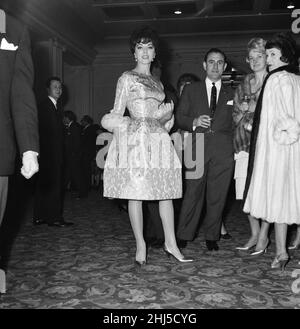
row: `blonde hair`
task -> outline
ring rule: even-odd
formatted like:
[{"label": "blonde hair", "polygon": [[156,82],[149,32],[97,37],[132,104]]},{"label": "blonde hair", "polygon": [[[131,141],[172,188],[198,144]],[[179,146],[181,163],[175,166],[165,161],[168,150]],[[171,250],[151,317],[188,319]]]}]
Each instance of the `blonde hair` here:
[{"label": "blonde hair", "polygon": [[248,42],[247,47],[247,56],[246,60],[248,61],[248,57],[251,50],[257,50],[257,51],[262,53],[265,54],[265,50],[266,40],[265,40],[262,38],[261,38],[255,37],[257,38],[253,38]]}]

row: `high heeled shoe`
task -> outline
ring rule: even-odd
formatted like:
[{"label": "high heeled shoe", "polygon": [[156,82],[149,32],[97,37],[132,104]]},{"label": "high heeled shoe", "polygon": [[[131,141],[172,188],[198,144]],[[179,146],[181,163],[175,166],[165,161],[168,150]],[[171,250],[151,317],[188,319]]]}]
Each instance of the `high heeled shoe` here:
[{"label": "high heeled shoe", "polygon": [[146,265],[147,265],[148,248],[146,246],[146,253],[145,260],[141,261],[140,261],[136,259],[134,260],[134,264],[136,267],[141,268],[145,266]]},{"label": "high heeled shoe", "polygon": [[244,246],[242,247],[237,247],[234,249],[241,251],[249,251],[255,247],[256,245],[256,241],[253,245],[245,247]]},{"label": "high heeled shoe", "polygon": [[134,263],[135,266],[139,268],[141,268],[147,265],[147,261],[145,260],[146,261],[141,261],[135,260]]},{"label": "high heeled shoe", "polygon": [[284,271],[286,266],[290,259],[289,256],[285,257],[281,259],[280,260],[280,255],[278,256],[276,256],[271,265],[271,268],[274,269],[278,269],[280,268],[282,272]]},{"label": "high heeled shoe", "polygon": [[267,253],[267,251],[269,244],[269,239],[265,247],[259,250],[254,251],[250,253],[250,256],[259,256],[263,254]]},{"label": "high heeled shoe", "polygon": [[289,246],[288,247],[289,250],[295,250],[300,249],[300,242],[298,243],[296,243]]},{"label": "high heeled shoe", "polygon": [[261,249],[257,251],[255,251],[250,253],[250,256],[259,256],[263,254],[267,253],[267,248],[263,248],[265,249]]},{"label": "high heeled shoe", "polygon": [[167,255],[169,258],[172,257],[177,261],[183,263],[192,262],[195,260],[192,258],[188,258],[184,256],[180,259],[181,258],[178,258],[174,255],[167,249],[165,245],[163,245],[163,250]]}]

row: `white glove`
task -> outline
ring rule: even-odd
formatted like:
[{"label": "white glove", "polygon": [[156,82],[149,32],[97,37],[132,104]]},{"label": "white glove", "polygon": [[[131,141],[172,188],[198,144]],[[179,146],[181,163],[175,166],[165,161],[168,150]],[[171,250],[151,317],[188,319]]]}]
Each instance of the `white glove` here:
[{"label": "white glove", "polygon": [[38,161],[37,159],[38,153],[33,151],[27,151],[23,153],[22,162],[23,165],[21,169],[21,173],[24,177],[28,179],[32,177],[39,169]]}]

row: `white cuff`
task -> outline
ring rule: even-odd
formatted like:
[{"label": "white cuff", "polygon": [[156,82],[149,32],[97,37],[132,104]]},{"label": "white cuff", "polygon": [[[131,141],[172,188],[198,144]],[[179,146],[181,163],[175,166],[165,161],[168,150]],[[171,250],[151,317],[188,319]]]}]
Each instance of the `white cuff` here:
[{"label": "white cuff", "polygon": [[298,141],[300,132],[300,124],[295,118],[289,117],[285,118],[280,118],[275,125],[273,133],[273,137],[275,141],[279,143],[279,144],[288,145],[292,144]]},{"label": "white cuff", "polygon": [[39,154],[37,152],[33,151],[29,151],[31,150],[27,151],[23,153],[23,157],[25,157],[38,156]]}]

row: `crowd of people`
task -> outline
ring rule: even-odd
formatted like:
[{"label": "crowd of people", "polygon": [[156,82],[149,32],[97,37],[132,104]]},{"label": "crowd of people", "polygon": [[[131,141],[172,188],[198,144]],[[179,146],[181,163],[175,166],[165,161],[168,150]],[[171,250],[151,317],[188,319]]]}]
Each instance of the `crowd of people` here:
[{"label": "crowd of people", "polygon": [[[153,29],[146,27],[133,31],[130,40],[130,50],[136,63],[135,67],[123,73],[118,80],[113,109],[102,117],[101,126],[113,134],[105,162],[103,177],[103,195],[108,198],[128,201],[127,209],[136,244],[134,265],[142,269],[148,262],[147,254],[150,235],[168,256],[181,263],[193,262],[197,260],[182,253],[183,249],[194,240],[201,225],[205,236],[206,246],[209,251],[217,251],[219,238],[231,238],[222,221],[230,184],[235,179],[236,199],[243,201],[243,210],[248,216],[251,232],[250,239],[236,249],[256,257],[265,253],[270,242],[269,235],[270,224],[275,224],[276,254],[270,268],[284,269],[290,258],[288,251],[300,248],[300,80],[297,58],[296,44],[289,34],[278,33],[269,40],[254,38],[248,42],[246,60],[251,70],[235,90],[221,82],[227,63],[226,54],[219,48],[209,48],[202,61],[206,77],[202,82],[195,74],[184,74],[178,80],[177,92],[163,81],[161,73],[162,67],[159,61],[159,37]],[[50,77],[46,83],[48,96],[37,106],[32,86],[34,77],[28,31],[12,17],[7,16],[7,29],[14,40],[20,40],[19,50],[12,53],[13,61],[1,57],[0,63],[1,75],[9,82],[1,85],[0,110],[0,149],[5,156],[0,158],[0,226],[6,208],[8,184],[8,176],[13,174],[17,148],[22,158],[21,174],[29,180],[36,172],[33,224],[67,228],[75,223],[64,221],[63,212],[64,191],[69,190],[75,191],[77,200],[88,196],[96,153],[96,137],[101,128],[86,114],[78,124],[75,113],[61,109],[62,81],[57,77]],[[3,230],[0,230],[0,294],[5,292],[5,270],[2,265]],[[298,225],[294,241],[287,245],[287,228],[293,224]],[[143,204],[149,209],[145,229]]]},{"label": "crowd of people", "polygon": [[[152,216],[161,218],[164,238],[159,227],[157,234],[165,252],[180,262],[190,262],[195,260],[182,254],[182,249],[196,237],[200,226],[203,230],[208,251],[219,250],[218,241],[222,236],[230,237],[222,220],[228,192],[233,176],[235,180],[236,200],[242,200],[243,210],[248,216],[251,232],[250,239],[243,245],[235,248],[256,257],[265,253],[270,242],[269,237],[270,224],[275,222],[276,255],[270,267],[284,269],[289,259],[288,250],[299,248],[300,244],[300,168],[299,164],[300,156],[300,115],[298,110],[300,105],[300,79],[297,61],[296,43],[288,33],[278,33],[269,40],[254,38],[248,42],[246,60],[252,72],[246,75],[236,90],[224,85],[222,75],[227,65],[226,55],[221,49],[211,48],[204,55],[203,66],[207,78],[202,82],[193,74],[185,74],[179,78],[176,105],[170,97],[166,100],[163,85],[158,75],[150,71],[159,49],[159,37],[150,27],[135,30],[130,39],[130,48],[137,65],[122,74],[118,81],[113,109],[102,118],[102,126],[114,134],[105,165],[103,179],[105,197],[128,200],[128,212],[136,242],[135,264],[140,267],[147,265],[147,230],[143,233],[144,224],[142,202],[157,206],[158,210],[147,216],[145,223],[152,228]],[[287,225],[298,224],[295,240],[286,247]],[[175,125],[182,138],[173,145],[168,134]],[[180,199],[179,218],[175,221],[172,199],[175,205]]]}]

